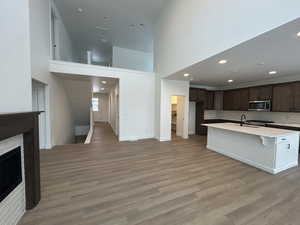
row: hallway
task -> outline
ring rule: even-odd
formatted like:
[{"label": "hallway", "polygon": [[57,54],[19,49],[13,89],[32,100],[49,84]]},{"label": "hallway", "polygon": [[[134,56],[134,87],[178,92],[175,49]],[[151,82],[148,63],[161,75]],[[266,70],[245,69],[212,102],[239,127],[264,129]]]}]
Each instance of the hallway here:
[{"label": "hallway", "polygon": [[118,138],[114,133],[109,123],[103,122],[96,122],[94,126],[94,132],[92,138],[91,143],[104,144],[109,144],[109,143],[113,144],[118,142]]}]

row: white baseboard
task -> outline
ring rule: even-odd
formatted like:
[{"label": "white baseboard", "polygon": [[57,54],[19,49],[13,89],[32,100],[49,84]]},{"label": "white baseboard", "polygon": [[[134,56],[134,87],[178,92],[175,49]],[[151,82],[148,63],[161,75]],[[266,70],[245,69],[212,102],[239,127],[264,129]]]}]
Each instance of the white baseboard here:
[{"label": "white baseboard", "polygon": [[167,142],[172,141],[170,139],[166,139],[160,138],[159,141],[162,142]]},{"label": "white baseboard", "polygon": [[276,174],[284,171],[291,168],[298,167],[298,161],[291,163],[283,167],[278,168],[273,170],[274,172],[274,174]]},{"label": "white baseboard", "polygon": [[155,136],[127,136],[123,137],[121,137],[120,136],[119,141],[136,141],[148,139],[156,139]]}]

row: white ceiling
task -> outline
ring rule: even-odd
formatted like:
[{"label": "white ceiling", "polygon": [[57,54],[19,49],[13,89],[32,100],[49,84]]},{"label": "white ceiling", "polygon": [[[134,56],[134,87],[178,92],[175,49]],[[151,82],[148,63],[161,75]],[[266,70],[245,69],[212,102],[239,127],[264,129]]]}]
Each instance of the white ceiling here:
[{"label": "white ceiling", "polygon": [[[164,0],[56,0],[55,3],[71,36],[72,39],[77,47],[83,49],[96,49],[105,52],[109,51],[109,48],[114,45],[126,48],[149,52],[153,51],[153,26],[162,6]],[[100,39],[104,39],[108,41],[107,43],[103,43]],[[83,9],[82,13],[78,12],[78,8]],[[139,25],[144,23],[144,26]]]},{"label": "white ceiling", "polygon": [[[171,79],[187,80],[192,79],[191,83],[195,85],[203,85],[215,87],[223,87],[228,86],[228,80],[230,79],[234,80],[234,84],[238,84],[257,81],[266,80],[272,78],[299,75],[300,78],[300,38],[296,36],[300,29],[300,19],[296,20],[264,34],[215,56],[196,64],[169,77]],[[227,64],[222,65],[217,63],[223,59],[229,60]],[[275,75],[269,75],[269,72],[274,70],[279,72]],[[192,76],[188,78],[182,77],[184,73],[188,73]]]},{"label": "white ceiling", "polygon": [[[79,84],[81,83],[83,85],[89,84],[90,86],[88,93],[108,93],[115,87],[118,82],[118,79],[114,78],[104,77],[97,77],[81,75],[60,74],[59,74],[55,74],[60,77],[64,80],[64,83],[68,85],[68,84],[75,83],[75,82]],[[78,87],[77,92],[85,91],[86,93],[86,89],[82,90]],[[101,89],[104,88],[103,90]]]},{"label": "white ceiling", "polygon": [[[109,93],[116,85],[118,81],[119,80],[114,78],[98,77],[91,77],[92,87],[93,93]],[[104,85],[103,82],[106,82]],[[104,88],[104,90],[101,89]]]}]

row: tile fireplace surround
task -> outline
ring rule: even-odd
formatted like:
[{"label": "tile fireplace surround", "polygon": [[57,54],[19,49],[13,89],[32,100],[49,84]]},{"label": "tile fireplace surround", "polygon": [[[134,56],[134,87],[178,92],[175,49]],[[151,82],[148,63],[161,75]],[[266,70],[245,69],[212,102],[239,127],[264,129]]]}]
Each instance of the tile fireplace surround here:
[{"label": "tile fireplace surround", "polygon": [[[22,182],[0,202],[0,225],[16,225],[25,212],[25,210],[32,210],[39,202],[41,197],[40,186],[40,170],[39,147],[39,142],[38,117],[41,112],[26,112],[22,113],[0,114],[0,157],[18,147],[21,147],[22,177]],[[20,178],[20,171],[19,176]]]},{"label": "tile fireplace surround", "polygon": [[4,155],[4,154],[9,152],[18,147],[21,147],[22,177],[22,182],[0,203],[0,225],[16,225],[21,218],[25,212],[25,196],[24,163],[24,156],[23,139],[23,135],[20,135],[0,141],[0,156]]}]

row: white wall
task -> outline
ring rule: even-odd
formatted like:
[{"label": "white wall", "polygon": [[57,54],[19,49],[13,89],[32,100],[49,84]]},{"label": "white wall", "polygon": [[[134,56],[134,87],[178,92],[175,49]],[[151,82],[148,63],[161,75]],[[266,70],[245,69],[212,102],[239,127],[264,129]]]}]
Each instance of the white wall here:
[{"label": "white wall", "polygon": [[109,120],[108,120],[114,132],[118,137],[119,133],[119,104],[120,106],[119,99],[119,84],[117,83],[114,88],[112,88],[109,94],[109,103]]},{"label": "white wall", "polygon": [[94,117],[94,121],[97,122],[108,122],[109,115],[108,117],[109,111],[109,95],[107,94],[96,93],[93,97],[95,97],[99,99],[99,111],[97,112],[93,112]]},{"label": "white wall", "polygon": [[0,7],[2,11],[0,17],[1,38],[0,45],[0,113],[11,112],[31,111],[31,79],[30,56],[29,22],[29,13],[28,0],[21,1],[1,0],[0,3]]},{"label": "white wall", "polygon": [[[51,61],[50,66],[50,70],[53,72],[67,75],[68,74],[102,77],[119,78],[119,113],[119,137],[120,141],[152,138],[156,135],[154,133],[155,107],[155,75],[151,73],[113,68],[82,64],[55,61]],[[187,89],[188,91],[188,84]]]},{"label": "white wall", "polygon": [[181,96],[185,97],[185,104],[184,121],[183,136],[184,138],[188,138],[188,134],[189,102],[189,82],[184,81],[168,80],[162,79],[161,82],[161,88],[160,121],[160,130],[159,139],[162,141],[170,141],[171,139],[171,97],[174,96]]},{"label": "white wall", "polygon": [[122,48],[115,46],[113,48],[113,57],[112,66],[114,67],[128,69],[141,71],[148,72],[153,72],[153,53],[147,53],[145,52],[128,49]]},{"label": "white wall", "polygon": [[[47,0],[43,1],[37,0],[30,0],[30,16],[31,50],[31,63],[32,77],[46,85],[46,93],[47,111],[48,117],[47,122],[50,135],[50,143],[48,143],[48,149],[55,145],[59,145],[73,142],[74,131],[73,118],[70,101],[63,85],[63,81],[49,72],[50,48],[50,2]],[[14,62],[18,62],[17,58],[15,58]],[[18,82],[23,86],[25,85],[21,82]],[[20,92],[17,92],[20,99]],[[17,25],[18,29],[20,29],[20,25]],[[18,43],[15,41],[14,45]],[[18,102],[22,102],[19,99]],[[15,17],[13,20],[16,21]],[[31,87],[30,92],[31,94]]]},{"label": "white wall", "polygon": [[155,71],[163,76],[167,76],[210,57],[270,30],[293,20],[299,17],[300,0],[294,0],[287,1],[277,0],[254,0],[250,1],[232,0],[223,1],[217,0],[174,0],[166,2],[157,23],[154,42],[155,66]]},{"label": "white wall", "polygon": [[83,79],[85,80],[79,79],[66,79],[65,76],[63,82],[65,89],[65,90],[70,101],[75,126],[89,126],[90,122],[90,111],[92,95],[92,85],[90,80],[88,79]]}]

